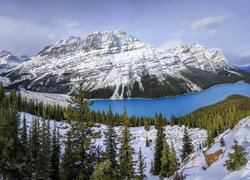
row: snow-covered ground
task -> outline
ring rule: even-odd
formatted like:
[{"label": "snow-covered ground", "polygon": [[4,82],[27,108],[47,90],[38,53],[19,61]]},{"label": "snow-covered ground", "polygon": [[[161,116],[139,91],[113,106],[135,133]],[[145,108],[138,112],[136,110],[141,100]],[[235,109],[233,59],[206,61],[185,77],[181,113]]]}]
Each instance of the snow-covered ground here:
[{"label": "snow-covered ground", "polygon": [[[142,153],[146,158],[146,163],[147,167],[146,169],[146,173],[149,178],[149,179],[153,179],[157,178],[155,177],[150,176],[150,172],[151,162],[153,160],[156,135],[156,129],[152,126],[149,131],[147,131],[142,127],[131,127],[130,130],[132,135],[132,139],[131,144],[134,149],[135,154],[134,155],[134,160],[137,160],[139,149],[141,146]],[[175,126],[171,127],[172,126],[166,126],[165,129],[166,136],[169,144],[170,146],[172,141],[177,152],[177,156],[179,157],[181,148],[182,146],[182,140],[184,129],[184,127]],[[195,146],[195,150],[197,150],[199,145],[200,144],[206,140],[207,134],[205,130],[197,129],[188,129],[188,131],[193,141],[193,145]],[[58,128],[59,126],[60,134],[63,136],[62,140],[65,139],[66,132],[67,132],[70,126],[67,123],[63,122],[55,122],[51,119],[50,124],[51,129],[53,128],[54,124],[54,122]],[[100,131],[102,134],[101,138],[96,139],[96,145],[100,145],[104,150],[106,148],[103,144],[104,136],[103,132],[105,131],[106,127],[105,125],[100,125],[100,127],[95,127],[94,130],[96,131]],[[25,115],[25,116],[27,120],[27,125],[29,126],[32,122],[34,120],[35,116],[32,115],[27,113],[22,112],[21,114],[20,112],[21,118]],[[146,147],[145,142],[146,144],[146,135],[150,141],[151,139],[152,141],[149,147]],[[118,137],[121,133],[121,127],[115,127],[116,133],[117,131]]]},{"label": "snow-covered ground", "polygon": [[64,106],[65,108],[69,104],[67,100],[69,100],[69,95],[65,94],[61,94],[45,93],[29,91],[22,89],[20,92],[22,96],[27,98],[28,100],[32,100],[36,101],[41,102],[41,101],[46,104],[51,104],[51,105],[55,104],[59,104],[60,106]]},{"label": "snow-covered ground", "polygon": [[[204,155],[202,152],[197,152],[193,154],[190,161],[182,167],[181,171],[184,176],[186,176],[186,179],[195,180],[243,180],[250,179],[250,116],[243,119],[236,125],[234,129],[228,130],[222,134],[216,139],[214,144],[206,152],[206,154],[210,154],[215,152],[221,149],[223,152],[219,157],[219,159],[213,163],[210,167],[206,163]],[[248,153],[247,157],[248,161],[247,165],[238,171],[232,172],[227,171],[223,165],[228,158],[228,153],[232,153],[234,151],[230,148],[234,144],[234,140],[238,141],[238,145],[239,144],[245,147]],[[225,147],[220,147],[220,138],[223,137],[225,142]]]}]

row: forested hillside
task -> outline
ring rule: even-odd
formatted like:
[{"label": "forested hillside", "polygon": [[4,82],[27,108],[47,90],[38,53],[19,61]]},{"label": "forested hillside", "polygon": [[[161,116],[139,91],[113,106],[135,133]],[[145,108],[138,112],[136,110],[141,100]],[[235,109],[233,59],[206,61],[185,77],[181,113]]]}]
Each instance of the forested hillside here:
[{"label": "forested hillside", "polygon": [[213,142],[213,138],[225,131],[225,130],[229,128],[232,129],[239,121],[240,120],[245,117],[250,116],[250,98],[248,97],[243,96],[239,95],[232,95],[230,96],[224,100],[214,104],[201,108],[200,108],[193,112],[183,117],[179,118],[174,118],[170,121],[175,121],[169,124],[183,124],[189,127],[196,127],[200,128],[205,129],[208,131],[208,144],[212,143]]}]

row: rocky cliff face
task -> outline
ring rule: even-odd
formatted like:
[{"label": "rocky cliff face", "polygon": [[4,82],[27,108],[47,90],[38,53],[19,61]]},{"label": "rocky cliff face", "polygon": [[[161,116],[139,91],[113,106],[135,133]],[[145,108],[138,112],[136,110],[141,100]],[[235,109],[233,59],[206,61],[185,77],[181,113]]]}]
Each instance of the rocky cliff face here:
[{"label": "rocky cliff face", "polygon": [[11,53],[7,51],[4,51],[0,52],[0,73],[5,72],[9,70],[19,64],[25,61],[31,59],[28,56],[24,55],[18,56],[14,55]]},{"label": "rocky cliff face", "polygon": [[198,44],[194,44],[189,46],[180,46],[173,49],[158,49],[133,37],[122,31],[113,31],[109,32],[96,32],[83,38],[72,36],[65,40],[60,41],[53,45],[47,46],[30,61],[24,62],[14,68],[9,74],[5,75],[5,79],[9,80],[8,87],[21,87],[30,90],[43,92],[64,93],[72,93],[80,83],[89,91],[93,98],[110,98],[145,97],[149,98],[182,94],[188,92],[198,91],[215,84],[222,83],[233,82],[243,78],[244,76],[237,68],[227,62],[227,61],[221,53],[216,51],[210,51]]}]

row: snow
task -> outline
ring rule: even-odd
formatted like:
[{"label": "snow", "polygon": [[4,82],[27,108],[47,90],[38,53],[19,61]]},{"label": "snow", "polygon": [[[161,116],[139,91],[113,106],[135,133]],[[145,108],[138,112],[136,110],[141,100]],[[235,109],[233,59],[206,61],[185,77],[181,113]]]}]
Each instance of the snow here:
[{"label": "snow", "polygon": [[20,93],[21,93],[22,96],[28,98],[26,99],[31,100],[39,102],[43,102],[43,103],[52,105],[55,104],[57,105],[58,104],[61,106],[67,107],[69,105],[68,101],[70,98],[70,96],[65,94],[61,94],[45,93],[36,92],[30,91],[26,91],[25,89],[21,89]]},{"label": "snow", "polygon": [[197,43],[194,43],[190,45],[180,45],[175,48],[171,49],[168,50],[171,52],[177,54],[180,58],[180,60],[186,64],[188,66],[201,69],[207,71],[214,72],[212,73],[217,73],[217,71],[224,70],[228,71],[230,73],[234,73],[236,72],[229,69],[235,69],[235,67],[228,62],[228,61],[222,53],[217,50],[211,49],[207,49],[203,46]]},{"label": "snow", "polygon": [[[19,72],[16,78],[12,83],[17,83],[26,80],[32,80],[28,88],[38,84],[40,86],[46,83],[40,80],[47,77],[56,78],[57,83],[63,82],[71,88],[71,93],[83,81],[83,86],[89,90],[93,90],[110,87],[117,87],[111,99],[120,99],[122,98],[117,91],[122,84],[122,93],[124,89],[127,86],[129,90],[136,80],[139,84],[142,91],[144,88],[141,82],[141,78],[145,72],[157,78],[161,83],[168,76],[179,78],[184,80],[188,86],[193,91],[201,91],[200,87],[191,81],[181,75],[181,71],[188,70],[186,66],[190,66],[215,73],[219,70],[229,69],[234,69],[220,52],[213,50],[209,50],[196,43],[189,46],[181,46],[171,49],[162,49],[156,48],[151,45],[141,41],[123,31],[106,31],[102,32],[96,32],[91,34],[84,38],[73,36],[47,47],[31,60],[24,62],[16,66],[11,70]],[[11,83],[6,79],[7,85]],[[235,71],[229,70],[230,74]],[[64,74],[70,74],[69,76]]]},{"label": "snow", "polygon": [[[216,162],[215,161],[209,168],[205,160],[203,152],[197,152],[192,155],[192,160],[182,167],[181,172],[186,175],[186,179],[199,180],[236,180],[250,179],[250,135],[249,137],[250,131],[250,116],[243,119],[237,124],[233,130],[228,130],[222,134],[216,139],[214,144],[205,152],[208,154],[213,153],[222,148],[223,153]],[[239,144],[244,146],[248,153],[247,157],[248,161],[247,165],[238,171],[232,172],[227,171],[223,165],[228,158],[227,154],[233,152],[231,148],[235,140],[237,140]],[[225,142],[225,147],[220,147],[220,138],[223,137]],[[206,170],[202,169],[202,167],[206,167]]]},{"label": "snow", "polygon": [[[141,148],[143,156],[146,157],[146,175],[151,179],[158,179],[150,175],[151,162],[154,156],[154,150],[156,137],[156,133],[157,133],[156,129],[152,126],[148,132],[142,127],[131,127],[130,130],[132,137],[131,144],[134,149],[134,160],[137,160],[139,148]],[[179,158],[182,145],[182,139],[184,130],[184,126],[181,127],[177,126],[166,126],[165,129],[166,136],[170,147],[172,142]],[[193,129],[189,128],[188,131],[191,137],[194,146],[196,151],[198,149],[198,145],[205,141],[207,134],[205,130],[199,129]],[[70,129],[70,125],[64,122],[55,122],[54,120],[50,120],[51,132],[55,123],[59,130],[62,137],[61,141],[66,139],[66,132]],[[96,132],[100,131],[102,135],[101,138],[95,139],[95,144],[101,146],[104,151],[105,147],[103,144],[104,136],[104,131],[106,130],[106,126],[101,124],[100,127],[95,127],[92,129]],[[34,119],[38,117],[36,117],[28,113],[20,112],[21,120],[25,114],[27,121],[27,126],[29,127]],[[146,135],[149,140],[153,140],[149,147],[146,147],[145,142],[146,144]],[[115,131],[117,132],[118,136],[121,134],[121,127],[115,127]],[[64,152],[64,144],[62,147],[62,152]],[[38,119],[41,121],[39,117]],[[119,143],[118,146],[119,148]]]},{"label": "snow", "polygon": [[7,51],[1,51],[0,54],[0,73],[6,72],[10,71],[11,68],[13,68],[19,64],[25,61],[31,59],[28,56],[24,55],[14,55],[11,53]]}]

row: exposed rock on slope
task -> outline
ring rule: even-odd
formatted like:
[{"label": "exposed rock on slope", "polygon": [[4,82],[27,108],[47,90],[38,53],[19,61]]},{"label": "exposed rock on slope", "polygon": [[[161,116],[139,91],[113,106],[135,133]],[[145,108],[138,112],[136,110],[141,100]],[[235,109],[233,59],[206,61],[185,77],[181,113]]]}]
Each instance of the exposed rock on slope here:
[{"label": "exposed rock on slope", "polygon": [[97,32],[89,35],[85,38],[76,37],[72,36],[65,40],[60,41],[53,45],[45,47],[40,53],[31,60],[20,64],[4,77],[10,82],[6,85],[10,88],[17,87],[21,87],[28,90],[55,93],[71,93],[81,83],[89,91],[93,98],[114,98],[141,97],[152,98],[165,96],[178,95],[189,92],[199,91],[216,84],[234,82],[245,78],[245,74],[231,64],[229,64],[222,54],[216,51],[209,51],[200,45],[196,44],[189,46],[181,46],[171,50],[158,49],[133,37],[122,31],[113,31],[109,32]]},{"label": "exposed rock on slope", "polygon": [[17,56],[7,51],[3,51],[1,52],[0,53],[0,73],[5,72],[9,70],[19,64],[30,59],[28,56],[24,55]]},{"label": "exposed rock on slope", "polygon": [[[195,153],[190,156],[190,160],[183,166],[179,173],[184,179],[207,180],[231,180],[236,179],[241,180],[250,178],[250,135],[249,137],[250,129],[250,117],[248,117],[243,119],[236,125],[234,129],[228,130],[222,134],[216,139],[214,144],[204,153],[200,152]],[[239,144],[245,147],[248,153],[247,157],[248,161],[247,165],[242,168],[242,169],[238,171],[232,172],[227,171],[223,165],[228,158],[228,153],[232,153],[231,147],[234,142],[234,140],[238,141],[238,145]],[[206,154],[212,154],[217,152],[218,156],[214,161],[208,161],[211,163],[207,164],[206,159]],[[220,147],[220,138],[223,137],[225,142],[225,147]],[[218,153],[221,149],[223,153]]]}]

